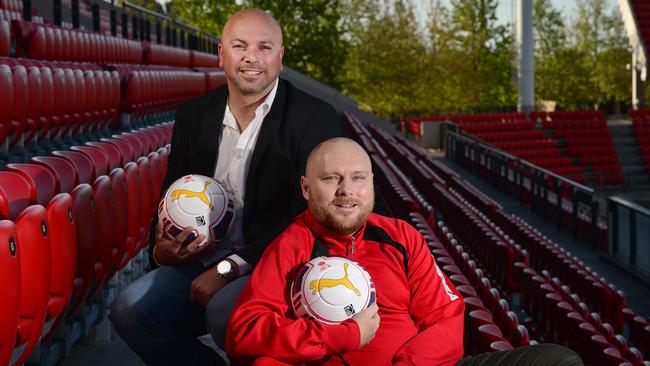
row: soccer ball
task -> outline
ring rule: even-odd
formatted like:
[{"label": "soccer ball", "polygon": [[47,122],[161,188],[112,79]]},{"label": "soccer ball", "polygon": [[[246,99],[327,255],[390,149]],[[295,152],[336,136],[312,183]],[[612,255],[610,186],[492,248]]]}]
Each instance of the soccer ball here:
[{"label": "soccer ball", "polygon": [[165,233],[172,237],[176,237],[187,225],[195,229],[188,237],[183,244],[187,244],[196,238],[201,233],[205,234],[205,238],[201,244],[211,241],[219,242],[225,238],[233,221],[235,210],[234,197],[224,186],[214,179],[200,175],[186,175],[173,183],[167,190],[160,202],[158,207],[159,221]]},{"label": "soccer ball", "polygon": [[305,264],[299,272],[297,277],[291,286],[291,297],[293,310],[297,317],[305,317],[317,320],[327,324],[337,324],[351,317],[375,302],[375,288],[370,276],[364,268],[356,262],[344,257],[328,257],[322,256],[313,259]]}]

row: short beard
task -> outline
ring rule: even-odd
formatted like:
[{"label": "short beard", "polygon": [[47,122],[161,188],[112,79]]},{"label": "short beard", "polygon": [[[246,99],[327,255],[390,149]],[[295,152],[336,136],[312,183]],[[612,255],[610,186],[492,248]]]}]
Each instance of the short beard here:
[{"label": "short beard", "polygon": [[327,209],[319,205],[313,204],[309,200],[309,208],[315,219],[321,226],[339,235],[351,235],[357,232],[367,221],[374,208],[374,198],[369,205],[364,207],[364,208],[356,218],[352,219],[346,219],[342,220],[338,219],[327,211]]}]

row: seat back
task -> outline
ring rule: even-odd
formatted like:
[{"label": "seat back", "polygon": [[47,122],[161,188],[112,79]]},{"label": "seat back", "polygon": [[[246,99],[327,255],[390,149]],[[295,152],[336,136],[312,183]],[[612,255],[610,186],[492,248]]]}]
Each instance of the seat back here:
[{"label": "seat back", "polygon": [[0,171],[0,218],[15,220],[22,211],[29,205],[32,196],[32,192],[28,184],[23,177],[15,173],[3,171]]},{"label": "seat back", "polygon": [[95,271],[94,260],[95,256],[96,228],[96,213],[92,186],[88,184],[80,184],[73,189],[71,194],[74,208],[74,214],[77,219],[77,259],[74,289],[71,301],[70,311],[68,313],[68,318],[83,304],[90,290],[94,277]]},{"label": "seat back", "polygon": [[[141,205],[140,198],[142,195],[142,187],[138,165],[133,162],[129,162],[124,167],[125,175],[127,184],[128,200],[128,241],[129,253],[127,261],[138,252],[141,241],[141,218]],[[127,263],[122,262],[121,268]]]},{"label": "seat back", "polygon": [[2,19],[0,19],[0,56],[5,57],[10,56],[11,46],[10,32],[9,21]]},{"label": "seat back", "polygon": [[20,364],[24,362],[40,339],[47,312],[47,308],[49,300],[50,274],[50,245],[46,209],[40,205],[32,205],[23,210],[15,221],[17,236],[17,240],[20,244],[20,281],[21,285],[18,323],[17,350],[13,356],[18,358],[12,364]]},{"label": "seat back", "polygon": [[126,178],[126,174],[122,168],[116,168],[111,171],[110,176],[115,208],[114,209],[112,223],[115,237],[113,253],[113,270],[118,270],[123,262],[126,255],[128,255],[128,244],[127,239],[128,235],[129,215],[129,196]]},{"label": "seat back", "polygon": [[20,257],[21,253],[18,250],[19,246],[16,241],[17,237],[14,222],[7,220],[2,220],[0,223],[0,298],[2,298],[2,302],[0,302],[0,336],[0,365],[8,365],[10,361],[16,338],[20,295]]},{"label": "seat back", "polygon": [[103,138],[101,141],[109,143],[117,147],[120,152],[121,156],[121,165],[123,166],[129,162],[134,161],[134,152],[130,144],[126,141],[122,139],[112,138]]},{"label": "seat back", "polygon": [[13,172],[21,176],[27,182],[31,192],[30,195],[30,203],[35,204],[46,205],[55,194],[56,193],[56,180],[52,173],[44,166],[32,164],[8,164],[6,167],[6,171]]},{"label": "seat back", "polygon": [[108,158],[108,170],[109,172],[118,167],[123,166],[122,159],[122,155],[119,149],[114,145],[107,142],[97,141],[92,142],[88,142],[86,145],[100,149]]},{"label": "seat back", "polygon": [[93,182],[93,190],[95,201],[96,229],[94,254],[95,272],[95,276],[94,287],[91,291],[90,297],[95,295],[101,288],[107,279],[110,268],[112,264],[113,248],[117,244],[113,224],[115,213],[115,202],[110,179],[107,175],[101,175]]},{"label": "seat back", "polygon": [[47,318],[53,320],[50,330],[46,336],[50,336],[58,323],[64,318],[64,311],[69,302],[72,295],[77,261],[77,223],[74,213],[72,197],[67,193],[60,193],[52,198],[46,207],[50,241],[50,297]]},{"label": "seat back", "polygon": [[30,163],[47,168],[54,177],[55,181],[55,193],[70,193],[78,183],[78,174],[74,166],[67,160],[61,157],[49,156],[39,156],[31,158]]},{"label": "seat back", "polygon": [[90,146],[73,146],[70,150],[81,152],[89,158],[92,163],[93,167],[93,181],[98,177],[108,174],[109,170],[109,162],[108,157],[103,151],[98,148]]},{"label": "seat back", "polygon": [[89,158],[84,154],[78,151],[56,151],[52,152],[52,156],[60,157],[65,159],[72,164],[77,172],[78,176],[78,184],[85,183],[91,184],[94,179],[94,168],[93,164]]}]

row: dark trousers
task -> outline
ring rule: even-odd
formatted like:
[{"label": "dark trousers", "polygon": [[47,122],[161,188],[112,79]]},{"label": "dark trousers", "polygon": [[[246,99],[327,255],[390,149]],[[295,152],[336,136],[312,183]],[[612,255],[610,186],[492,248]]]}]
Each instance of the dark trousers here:
[{"label": "dark trousers", "polygon": [[541,344],[537,345],[522,347],[512,350],[489,353],[485,353],[474,356],[469,356],[462,359],[455,366],[517,366],[521,365],[532,366],[580,366],[584,365],[577,353],[567,348],[554,344]]}]

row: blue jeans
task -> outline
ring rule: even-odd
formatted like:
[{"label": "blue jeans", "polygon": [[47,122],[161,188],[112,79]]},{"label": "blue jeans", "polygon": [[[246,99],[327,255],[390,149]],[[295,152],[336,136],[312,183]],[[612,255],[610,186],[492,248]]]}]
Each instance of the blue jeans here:
[{"label": "blue jeans", "polygon": [[226,364],[215,351],[196,338],[207,333],[206,320],[217,344],[223,349],[223,342],[225,338],[226,326],[235,302],[249,276],[242,277],[232,282],[217,293],[210,302],[208,311],[199,305],[190,301],[190,287],[193,280],[207,269],[198,261],[185,264],[161,267],[146,274],[132,283],[116,298],[111,307],[110,318],[116,330],[133,351],[148,365],[221,365]]}]

